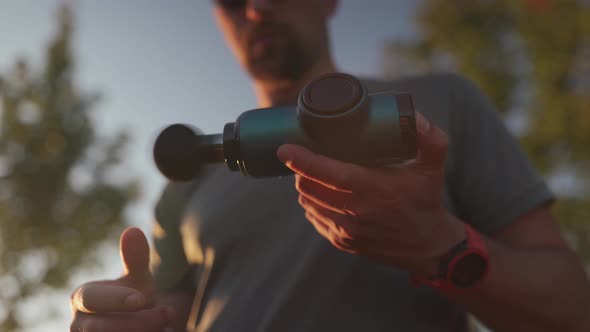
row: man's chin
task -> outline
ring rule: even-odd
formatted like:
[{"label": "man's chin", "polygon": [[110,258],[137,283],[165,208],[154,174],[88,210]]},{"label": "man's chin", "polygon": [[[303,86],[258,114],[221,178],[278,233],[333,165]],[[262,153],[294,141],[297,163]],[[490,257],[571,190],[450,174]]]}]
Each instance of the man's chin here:
[{"label": "man's chin", "polygon": [[285,63],[274,60],[263,60],[254,62],[249,64],[248,69],[249,72],[254,78],[262,80],[288,80],[297,79],[301,74],[296,73],[290,66]]}]

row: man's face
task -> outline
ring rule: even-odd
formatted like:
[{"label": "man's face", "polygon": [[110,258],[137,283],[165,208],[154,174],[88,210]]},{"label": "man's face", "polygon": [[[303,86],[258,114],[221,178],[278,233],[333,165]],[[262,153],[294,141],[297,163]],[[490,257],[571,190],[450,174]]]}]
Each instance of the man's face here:
[{"label": "man's face", "polygon": [[326,20],[332,13],[336,4],[336,0],[214,0],[216,18],[228,43],[242,66],[254,77],[260,79],[298,79],[317,61],[327,47],[326,28]]}]

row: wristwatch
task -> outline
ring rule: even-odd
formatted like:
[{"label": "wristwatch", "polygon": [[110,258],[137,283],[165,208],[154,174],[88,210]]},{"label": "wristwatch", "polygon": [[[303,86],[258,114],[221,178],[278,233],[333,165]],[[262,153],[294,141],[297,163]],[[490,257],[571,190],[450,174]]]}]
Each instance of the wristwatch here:
[{"label": "wristwatch", "polygon": [[441,257],[438,272],[433,278],[422,278],[413,276],[409,279],[414,286],[427,285],[439,289],[453,290],[470,288],[475,286],[484,279],[489,270],[489,254],[482,236],[468,224],[464,224],[466,233],[465,239],[451,248],[445,255]]}]

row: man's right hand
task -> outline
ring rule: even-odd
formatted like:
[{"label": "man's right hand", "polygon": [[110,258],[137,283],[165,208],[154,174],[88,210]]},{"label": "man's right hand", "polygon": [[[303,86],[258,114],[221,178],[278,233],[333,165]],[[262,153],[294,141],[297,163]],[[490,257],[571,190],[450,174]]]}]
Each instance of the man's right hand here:
[{"label": "man's right hand", "polygon": [[174,315],[174,310],[170,307],[156,305],[155,296],[155,285],[149,267],[149,245],[142,231],[136,228],[128,228],[122,234],[120,240],[120,252],[124,268],[123,276],[117,280],[96,281],[83,284],[74,291],[71,296],[71,305],[73,312],[73,320],[69,331],[83,332],[153,332],[172,331],[170,323]]}]

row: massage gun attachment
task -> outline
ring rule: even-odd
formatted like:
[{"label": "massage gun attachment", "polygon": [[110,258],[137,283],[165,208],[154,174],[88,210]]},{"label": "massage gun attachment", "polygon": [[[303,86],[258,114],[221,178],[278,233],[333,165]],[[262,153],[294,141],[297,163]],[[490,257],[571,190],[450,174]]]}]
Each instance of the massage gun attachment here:
[{"label": "massage gun attachment", "polygon": [[154,145],[154,159],[161,173],[172,181],[188,181],[197,176],[205,164],[225,162],[229,169],[254,177],[268,177],[286,175],[293,173],[276,157],[276,151],[282,144],[289,143],[301,145],[317,153],[343,161],[368,166],[379,166],[406,161],[416,156],[416,127],[411,94],[392,91],[369,94],[365,86],[355,77],[340,72],[319,77],[307,84],[300,93],[297,104],[250,110],[241,114],[236,121],[226,124],[222,134],[203,135],[198,129],[179,124],[171,125],[161,132]]}]

